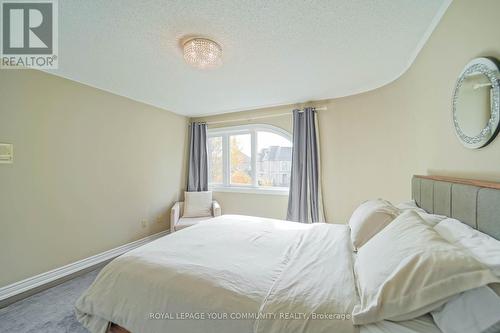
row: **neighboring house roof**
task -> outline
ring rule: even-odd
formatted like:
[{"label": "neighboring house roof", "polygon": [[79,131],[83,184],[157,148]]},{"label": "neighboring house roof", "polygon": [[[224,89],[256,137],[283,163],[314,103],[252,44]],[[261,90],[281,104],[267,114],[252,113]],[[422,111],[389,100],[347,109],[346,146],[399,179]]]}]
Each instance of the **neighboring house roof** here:
[{"label": "neighboring house roof", "polygon": [[243,158],[243,164],[250,164],[251,162],[251,157],[243,153],[241,153],[241,154]]},{"label": "neighboring house roof", "polygon": [[292,147],[270,146],[270,147],[262,149],[259,155],[259,160],[260,162],[267,161],[291,161],[292,159]]},{"label": "neighboring house roof", "polygon": [[239,162],[238,160],[239,166],[238,168],[241,169],[249,168],[251,163],[251,157],[247,155],[241,151],[237,151],[238,155]]}]

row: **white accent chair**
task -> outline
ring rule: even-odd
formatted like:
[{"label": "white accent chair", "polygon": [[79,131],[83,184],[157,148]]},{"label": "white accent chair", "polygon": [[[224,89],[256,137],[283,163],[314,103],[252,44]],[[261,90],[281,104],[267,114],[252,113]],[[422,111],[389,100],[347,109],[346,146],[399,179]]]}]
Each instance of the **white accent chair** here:
[{"label": "white accent chair", "polygon": [[221,208],[218,202],[214,200],[212,203],[212,216],[196,217],[182,217],[183,214],[184,202],[176,202],[171,210],[170,223],[170,232],[174,232],[190,226],[192,226],[198,223],[221,215]]}]

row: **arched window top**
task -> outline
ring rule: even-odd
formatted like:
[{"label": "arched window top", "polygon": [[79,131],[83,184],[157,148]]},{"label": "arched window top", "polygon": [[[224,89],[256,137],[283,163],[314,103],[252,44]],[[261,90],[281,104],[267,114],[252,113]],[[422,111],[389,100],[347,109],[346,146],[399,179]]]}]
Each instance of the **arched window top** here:
[{"label": "arched window top", "polygon": [[291,134],[283,129],[267,124],[251,124],[247,125],[210,129],[208,131],[209,179],[209,186],[216,191],[233,191],[262,193],[287,194],[290,182],[292,147]]},{"label": "arched window top", "polygon": [[208,129],[208,135],[211,136],[221,133],[247,132],[252,131],[265,131],[275,133],[286,138],[291,141],[292,137],[291,133],[279,127],[273,125],[265,124],[247,124],[245,125],[241,125]]}]

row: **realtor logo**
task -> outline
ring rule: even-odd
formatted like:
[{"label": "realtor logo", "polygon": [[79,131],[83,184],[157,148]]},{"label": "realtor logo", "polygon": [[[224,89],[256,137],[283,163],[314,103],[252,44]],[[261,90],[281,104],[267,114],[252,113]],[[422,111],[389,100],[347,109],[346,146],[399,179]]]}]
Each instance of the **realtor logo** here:
[{"label": "realtor logo", "polygon": [[58,43],[57,4],[56,0],[9,1],[3,0],[1,3],[1,16],[2,21],[1,28],[1,50],[0,55],[1,59],[0,68],[36,68],[53,69],[57,68],[58,63],[57,59]]}]

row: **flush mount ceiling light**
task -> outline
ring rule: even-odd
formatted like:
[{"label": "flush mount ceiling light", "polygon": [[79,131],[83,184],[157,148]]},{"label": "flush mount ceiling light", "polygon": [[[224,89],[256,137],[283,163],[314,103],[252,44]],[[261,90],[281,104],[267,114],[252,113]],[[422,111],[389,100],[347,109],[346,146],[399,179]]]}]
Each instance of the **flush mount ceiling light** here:
[{"label": "flush mount ceiling light", "polygon": [[187,63],[197,68],[204,69],[214,68],[220,66],[222,63],[222,49],[220,45],[214,41],[206,38],[192,38],[184,43],[183,46],[184,58]]}]

